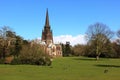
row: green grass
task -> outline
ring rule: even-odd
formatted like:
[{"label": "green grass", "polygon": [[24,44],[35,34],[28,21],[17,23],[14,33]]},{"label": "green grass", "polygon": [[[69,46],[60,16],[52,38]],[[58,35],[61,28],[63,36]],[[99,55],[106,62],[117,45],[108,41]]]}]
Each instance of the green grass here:
[{"label": "green grass", "polygon": [[[120,59],[101,59],[98,61],[97,62],[94,58],[76,57],[64,57],[62,58],[57,58],[53,60],[52,66],[44,66],[26,65],[0,65],[0,80],[120,80]],[[104,70],[108,70],[108,72],[104,73]]]}]

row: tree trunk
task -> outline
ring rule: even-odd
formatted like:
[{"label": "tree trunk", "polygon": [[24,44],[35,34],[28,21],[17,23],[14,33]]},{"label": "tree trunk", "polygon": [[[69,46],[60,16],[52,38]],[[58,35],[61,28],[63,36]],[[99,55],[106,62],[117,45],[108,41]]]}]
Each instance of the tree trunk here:
[{"label": "tree trunk", "polygon": [[3,59],[5,59],[6,51],[5,47],[3,47],[3,50],[2,55]]},{"label": "tree trunk", "polygon": [[99,56],[97,54],[96,59],[97,60],[99,60]]}]

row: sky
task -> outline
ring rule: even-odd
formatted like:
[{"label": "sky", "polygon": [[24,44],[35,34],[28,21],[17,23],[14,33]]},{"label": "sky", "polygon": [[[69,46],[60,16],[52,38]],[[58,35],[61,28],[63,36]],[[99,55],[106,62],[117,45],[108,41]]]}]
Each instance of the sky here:
[{"label": "sky", "polygon": [[46,10],[48,7],[50,25],[52,30],[53,30],[54,42],[62,42],[64,43],[69,40],[72,45],[78,44],[82,44],[86,43],[85,39],[84,38],[86,32],[88,28],[91,24],[96,24],[94,23],[99,22],[107,25],[111,30],[115,32],[119,29],[120,29],[120,0],[0,0],[0,27],[7,26],[8,26],[13,29],[12,30],[16,32],[16,34],[21,36],[25,39],[30,40],[38,38],[42,37],[41,36],[42,30],[45,24]]}]

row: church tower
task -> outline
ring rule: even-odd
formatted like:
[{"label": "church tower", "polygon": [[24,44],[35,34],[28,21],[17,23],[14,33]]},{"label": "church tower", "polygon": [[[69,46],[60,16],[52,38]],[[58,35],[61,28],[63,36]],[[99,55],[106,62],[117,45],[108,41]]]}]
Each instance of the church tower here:
[{"label": "church tower", "polygon": [[52,32],[49,21],[48,8],[46,12],[46,17],[44,29],[42,31],[42,36],[41,41],[45,43],[44,48],[45,48],[45,52],[51,56],[52,57],[61,57],[62,55],[62,48],[61,44],[54,44],[53,41],[53,36]]},{"label": "church tower", "polygon": [[42,41],[46,43],[48,45],[51,43],[53,43],[53,38],[52,31],[50,27],[49,20],[48,10],[47,8],[46,14],[46,18],[45,23],[44,30],[42,30]]}]

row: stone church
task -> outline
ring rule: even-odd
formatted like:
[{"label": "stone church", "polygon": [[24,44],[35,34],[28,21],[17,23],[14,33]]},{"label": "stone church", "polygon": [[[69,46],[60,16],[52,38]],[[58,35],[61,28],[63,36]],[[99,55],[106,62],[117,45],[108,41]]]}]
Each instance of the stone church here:
[{"label": "stone church", "polygon": [[41,39],[42,45],[44,45],[46,53],[50,55],[52,57],[61,57],[62,55],[62,46],[59,44],[54,44],[53,37],[53,35],[50,25],[49,21],[48,8],[46,12],[46,17],[44,29],[42,31],[42,35]]}]

